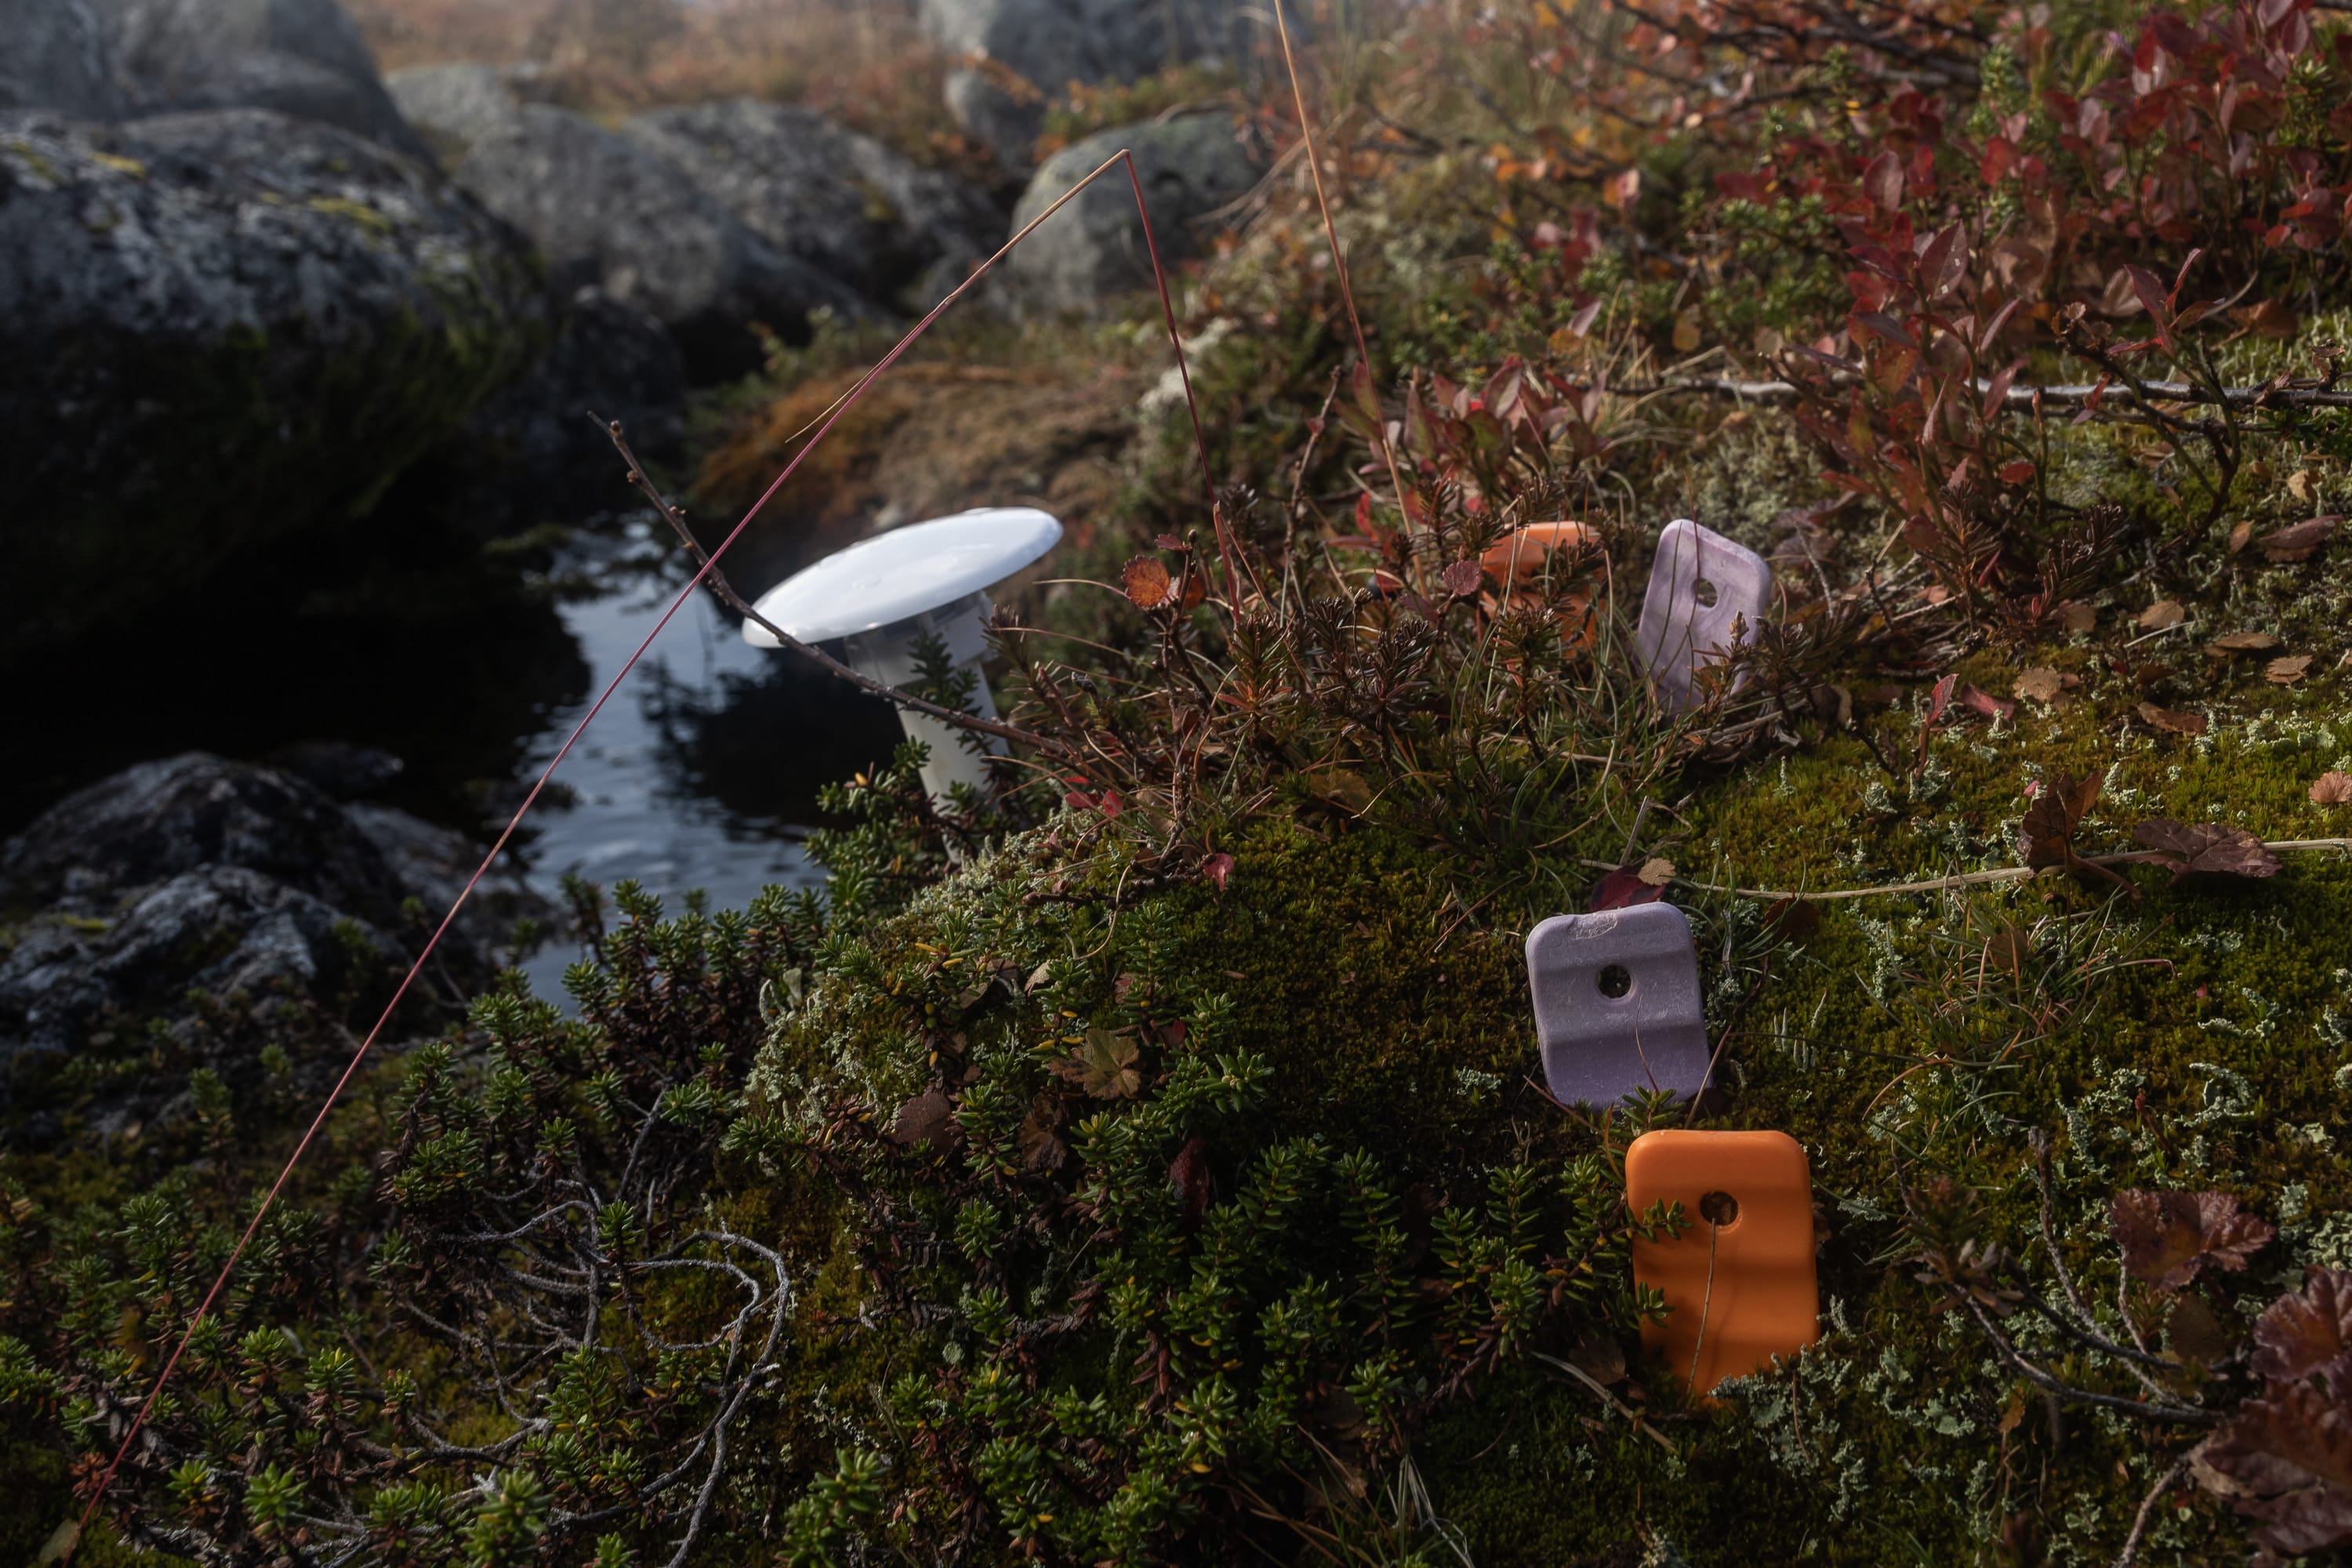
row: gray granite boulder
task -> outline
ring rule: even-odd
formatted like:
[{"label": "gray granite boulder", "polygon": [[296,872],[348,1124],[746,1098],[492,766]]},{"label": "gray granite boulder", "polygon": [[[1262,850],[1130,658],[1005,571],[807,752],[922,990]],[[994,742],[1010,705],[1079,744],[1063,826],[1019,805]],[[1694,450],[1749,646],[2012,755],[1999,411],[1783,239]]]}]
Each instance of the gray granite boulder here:
[{"label": "gray granite boulder", "polygon": [[[1064,94],[1070,84],[1127,83],[1182,63],[1244,68],[1262,59],[1277,45],[1267,0],[919,0],[918,18],[928,36],[961,59],[944,84],[948,106],[963,131],[992,146],[1009,168],[1024,169],[1042,125],[1044,104]],[[1289,14],[1295,36],[1300,22],[1295,7]]]},{"label": "gray granite boulder", "polygon": [[805,340],[809,314],[822,308],[854,316],[866,310],[859,294],[802,259],[781,252],[644,142],[551,106],[532,104],[473,143],[452,174],[488,209],[526,234],[543,253],[559,289],[592,286],[661,321],[677,339],[690,372],[702,381],[724,379],[758,367],[763,352],[749,323],[761,322],[788,341]]},{"label": "gray granite boulder", "polygon": [[439,157],[454,163],[485,136],[511,123],[519,115],[522,101],[511,88],[509,68],[476,62],[457,62],[409,68],[388,74],[384,85],[404,117]]},{"label": "gray granite boulder", "polygon": [[[1246,194],[1260,177],[1261,162],[1238,135],[1233,117],[1222,113],[1190,115],[1104,131],[1059,152],[1036,171],[1013,216],[1016,232],[1123,147],[1132,152],[1161,262],[1169,266],[1199,251],[1199,240],[1218,210]],[[1152,281],[1149,250],[1132,185],[1122,171],[1113,169],[1038,229],[1002,266],[1006,297],[1018,310],[1054,312],[1088,311],[1107,308]]]},{"label": "gray granite boulder", "polygon": [[674,472],[686,462],[687,367],[677,342],[659,321],[592,287],[579,289],[568,303],[556,341],[537,366],[480,405],[452,441],[416,477],[439,486],[443,510],[474,537],[499,538],[546,522],[563,524],[638,504],[609,439],[587,416],[622,422],[634,450],[647,463]]},{"label": "gray granite boulder", "polygon": [[87,119],[109,120],[122,113],[124,103],[101,19],[85,0],[0,0],[0,108],[44,108]]},{"label": "gray granite boulder", "polygon": [[969,267],[1003,243],[1005,217],[979,188],[949,174],[922,169],[872,138],[837,125],[814,110],[740,99],[652,110],[630,121],[625,133],[682,171],[693,184],[780,253],[796,258],[883,303],[898,303],[911,294],[925,306],[962,279]]},{"label": "gray granite boulder", "polygon": [[425,150],[383,89],[372,51],[337,0],[93,0],[106,21],[117,66],[128,92],[128,112],[139,116],[223,108],[261,108],[335,125],[413,154]]},{"label": "gray granite boulder", "polygon": [[[0,944],[0,1065],[22,1055],[80,1050],[100,1035],[229,1006],[263,1011],[328,1005],[395,978],[471,871],[479,853],[461,837],[383,805],[341,805],[297,776],[197,752],[131,767],[60,802],[0,848],[0,907],[8,939]],[[548,915],[547,905],[505,874],[492,875],[436,952],[436,984],[483,984],[496,971],[504,933],[517,917]]]},{"label": "gray granite boulder", "polygon": [[135,617],[151,604],[196,592],[226,553],[361,517],[392,478],[453,432],[480,400],[531,364],[551,334],[551,306],[536,264],[518,237],[425,165],[338,128],[254,109],[174,115],[110,129],[40,111],[0,110],[0,446],[16,500],[0,513],[0,654]]}]

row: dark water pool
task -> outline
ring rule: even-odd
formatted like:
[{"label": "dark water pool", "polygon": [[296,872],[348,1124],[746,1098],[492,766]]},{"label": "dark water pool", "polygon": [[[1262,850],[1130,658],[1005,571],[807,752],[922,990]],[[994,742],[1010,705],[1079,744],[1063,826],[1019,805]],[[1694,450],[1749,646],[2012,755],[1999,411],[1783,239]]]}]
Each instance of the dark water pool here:
[{"label": "dark water pool", "polygon": [[[59,796],[131,763],[196,748],[261,761],[297,742],[329,741],[383,749],[404,764],[378,797],[488,841],[572,728],[667,609],[686,578],[675,552],[657,549],[649,515],[585,530],[525,578],[382,555],[339,564],[348,587],[305,586],[142,626],[16,676],[8,765],[0,771],[0,833],[14,832]],[[751,649],[716,601],[698,592],[670,623],[559,770],[513,850],[533,881],[551,892],[568,870],[606,885],[633,878],[677,909],[689,889],[706,891],[713,908],[740,906],[767,883],[804,884],[814,877],[799,847],[821,788],[883,758],[900,734],[888,709],[778,653]],[[527,966],[545,994],[573,952],[551,947]]]}]

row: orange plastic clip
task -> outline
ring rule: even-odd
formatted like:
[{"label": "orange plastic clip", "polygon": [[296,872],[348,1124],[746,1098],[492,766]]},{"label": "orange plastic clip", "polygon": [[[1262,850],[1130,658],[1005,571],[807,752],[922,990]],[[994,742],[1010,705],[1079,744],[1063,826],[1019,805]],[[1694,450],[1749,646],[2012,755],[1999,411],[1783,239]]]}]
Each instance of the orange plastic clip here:
[{"label": "orange plastic clip", "polygon": [[[1598,557],[1603,576],[1608,569],[1598,532],[1575,521],[1560,521],[1528,525],[1503,538],[1482,553],[1481,566],[1501,591],[1485,596],[1485,605],[1491,614],[1506,605],[1532,601],[1534,595],[1524,595],[1518,590],[1540,577],[1552,555],[1559,553],[1563,569],[1587,552]],[[1561,603],[1568,646],[1575,649],[1588,647],[1597,635],[1598,617],[1591,613],[1589,596],[1580,593],[1566,595]]]},{"label": "orange plastic clip", "polygon": [[1643,1344],[1702,1395],[1725,1380],[1758,1371],[1778,1356],[1790,1356],[1817,1339],[1819,1307],[1810,1171],[1801,1145],[1780,1131],[1655,1131],[1636,1139],[1626,1153],[1627,1200],[1637,1215],[1655,1202],[1680,1203],[1687,1224],[1677,1238],[1633,1242],[1634,1279],[1663,1293],[1671,1310],[1664,1321],[1643,1323]]}]

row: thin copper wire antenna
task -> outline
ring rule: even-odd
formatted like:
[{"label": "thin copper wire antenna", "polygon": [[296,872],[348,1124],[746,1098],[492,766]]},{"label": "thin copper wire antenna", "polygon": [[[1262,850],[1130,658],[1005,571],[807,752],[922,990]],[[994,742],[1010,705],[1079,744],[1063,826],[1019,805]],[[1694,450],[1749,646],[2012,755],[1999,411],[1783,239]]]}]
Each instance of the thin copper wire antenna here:
[{"label": "thin copper wire antenna", "polygon": [[[719,560],[859,398],[960,299],[1036,229],[1116,164],[1125,163],[1145,235],[1165,322],[1182,380],[1198,455],[1213,510],[1216,489],[1165,277],[1131,152],[1122,149],[1087,175],[1022,228],[916,323],[853,387],[707,558],[565,739],[418,953],[278,1174],[198,1306],[92,1491],[76,1527],[75,1543],[62,1554],[69,1559],[196,1332],[290,1177],[444,936],[570,752],[667,625],[716,567]],[[1230,584],[1236,582],[1221,510],[1215,519]]]},{"label": "thin copper wire antenna", "polygon": [[[1312,182],[1341,296],[1368,385],[1372,372],[1367,342],[1353,297],[1348,266],[1325,192],[1319,161],[1289,36],[1285,4],[1277,0],[1274,11]],[[1379,433],[1381,446],[1394,491],[1401,519],[1409,526],[1411,520],[1404,488],[1391,444],[1384,427]]]}]

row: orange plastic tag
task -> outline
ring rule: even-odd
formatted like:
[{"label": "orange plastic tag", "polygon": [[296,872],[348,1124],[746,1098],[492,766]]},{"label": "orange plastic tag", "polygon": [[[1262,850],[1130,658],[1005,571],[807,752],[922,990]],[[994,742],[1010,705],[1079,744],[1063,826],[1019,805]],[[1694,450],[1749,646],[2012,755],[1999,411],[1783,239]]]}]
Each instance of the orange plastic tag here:
[{"label": "orange plastic tag", "polygon": [[1724,1380],[1759,1371],[1777,1356],[1790,1356],[1818,1338],[1819,1305],[1809,1163],[1801,1144],[1779,1131],[1656,1131],[1637,1139],[1626,1152],[1627,1201],[1638,1214],[1655,1202],[1681,1203],[1686,1224],[1677,1238],[1633,1242],[1634,1279],[1663,1293],[1671,1310],[1664,1321],[1643,1324],[1643,1344],[1702,1395]]},{"label": "orange plastic tag", "polygon": [[[1481,557],[1481,567],[1500,587],[1500,594],[1485,596],[1489,612],[1534,597],[1520,591],[1541,576],[1549,559],[1558,552],[1563,565],[1587,551],[1598,557],[1599,569],[1606,576],[1607,558],[1600,555],[1601,539],[1597,531],[1571,520],[1523,526],[1489,547]],[[1597,617],[1591,613],[1588,595],[1580,593],[1566,595],[1562,604],[1565,639],[1571,649],[1589,646],[1597,635]]]}]

